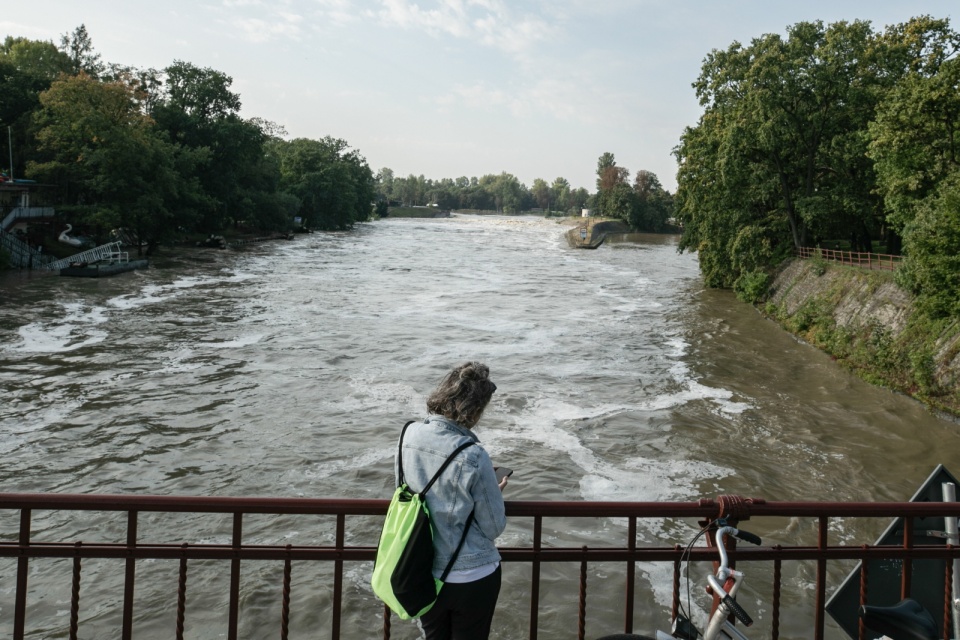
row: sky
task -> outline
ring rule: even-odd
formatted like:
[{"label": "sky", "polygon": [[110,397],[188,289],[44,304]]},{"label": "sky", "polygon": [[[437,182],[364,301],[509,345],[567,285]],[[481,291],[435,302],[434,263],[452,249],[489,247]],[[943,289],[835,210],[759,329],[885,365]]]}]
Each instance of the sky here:
[{"label": "sky", "polygon": [[283,126],[289,138],[341,138],[364,156],[374,173],[387,166],[396,176],[421,175],[434,180],[508,172],[530,187],[535,179],[566,178],[573,186],[595,191],[597,159],[607,151],[633,175],[640,169],[654,172],[668,191],[676,189],[676,160],[671,154],[686,126],[695,126],[702,112],[692,87],[707,53],[769,33],[785,34],[788,26],[804,21],[870,20],[875,31],[922,14],[951,19],[952,28],[959,29],[957,0],[862,0],[784,2],[775,0],[267,0],[5,0],[0,7],[0,34],[55,42],[84,23],[101,60],[139,68],[163,69],[178,60],[222,72],[233,78],[232,90],[240,95],[243,116],[263,118]]}]

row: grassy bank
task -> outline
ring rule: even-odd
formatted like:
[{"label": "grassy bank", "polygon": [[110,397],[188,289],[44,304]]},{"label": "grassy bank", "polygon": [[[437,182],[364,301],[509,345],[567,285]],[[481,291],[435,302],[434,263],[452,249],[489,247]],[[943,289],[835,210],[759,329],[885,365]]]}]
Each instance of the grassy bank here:
[{"label": "grassy bank", "polygon": [[916,311],[912,296],[894,283],[891,272],[869,271],[812,259],[790,261],[774,280],[768,300],[760,305],[761,310],[787,330],[831,355],[837,362],[866,380],[914,397],[934,409],[953,416],[960,416],[960,321],[955,318],[932,318]]}]

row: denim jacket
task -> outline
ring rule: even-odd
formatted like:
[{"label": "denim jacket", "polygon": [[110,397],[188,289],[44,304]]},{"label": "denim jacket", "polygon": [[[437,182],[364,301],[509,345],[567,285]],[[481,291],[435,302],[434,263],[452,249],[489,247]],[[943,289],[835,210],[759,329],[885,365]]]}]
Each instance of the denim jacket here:
[{"label": "denim jacket", "polygon": [[489,455],[480,445],[477,437],[473,432],[442,416],[430,414],[424,421],[411,423],[404,434],[402,455],[404,477],[409,489],[418,492],[422,490],[447,458],[459,445],[469,441],[476,443],[462,451],[448,466],[427,493],[426,500],[434,527],[434,542],[435,552],[433,572],[439,579],[459,543],[469,513],[474,510],[474,521],[452,569],[457,571],[470,569],[501,560],[494,540],[505,530],[506,522],[504,504]]}]

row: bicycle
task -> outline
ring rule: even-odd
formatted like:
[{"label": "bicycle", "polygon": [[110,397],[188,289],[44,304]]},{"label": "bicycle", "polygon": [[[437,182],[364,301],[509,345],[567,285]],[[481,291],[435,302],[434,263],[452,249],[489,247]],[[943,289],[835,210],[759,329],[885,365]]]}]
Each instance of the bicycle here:
[{"label": "bicycle", "polygon": [[[736,601],[736,596],[744,581],[744,574],[729,567],[725,539],[728,535],[756,545],[761,545],[761,539],[756,535],[729,525],[723,520],[719,520],[715,535],[720,562],[715,574],[706,577],[713,594],[719,598],[719,603],[710,617],[703,633],[696,628],[681,603],[677,618],[673,622],[671,634],[657,629],[655,637],[633,634],[617,634],[604,636],[598,640],[750,640],[729,621],[731,614],[748,627],[754,623],[747,613]],[[885,634],[880,640],[935,640],[939,637],[933,617],[917,601],[906,599],[896,605],[887,607],[865,605],[860,607],[859,614],[868,630]],[[687,546],[680,559],[689,558],[689,552],[697,541],[709,530],[709,526],[700,530]],[[687,608],[690,609],[690,579],[687,575]]]}]

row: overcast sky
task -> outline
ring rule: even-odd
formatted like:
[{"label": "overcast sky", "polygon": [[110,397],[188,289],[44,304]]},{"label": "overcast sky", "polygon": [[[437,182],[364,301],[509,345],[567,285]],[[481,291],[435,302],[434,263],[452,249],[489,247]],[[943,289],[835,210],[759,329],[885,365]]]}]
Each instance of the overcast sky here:
[{"label": "overcast sky", "polygon": [[701,111],[691,87],[706,53],[805,21],[871,20],[875,31],[921,14],[951,18],[955,30],[958,1],[808,0],[801,2],[746,0],[357,0],[4,0],[0,9],[0,34],[59,42],[61,35],[84,23],[103,61],[160,70],[178,59],[231,75],[245,117],[261,117],[284,126],[290,137],[340,137],[363,154],[374,171],[389,166],[398,175],[421,174],[434,179],[511,172],[529,187],[535,178],[565,177],[575,186],[594,191],[597,158],[611,151],[621,167],[654,171],[668,190],[675,190],[676,163],[671,153],[685,127],[696,123]]}]

